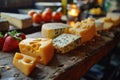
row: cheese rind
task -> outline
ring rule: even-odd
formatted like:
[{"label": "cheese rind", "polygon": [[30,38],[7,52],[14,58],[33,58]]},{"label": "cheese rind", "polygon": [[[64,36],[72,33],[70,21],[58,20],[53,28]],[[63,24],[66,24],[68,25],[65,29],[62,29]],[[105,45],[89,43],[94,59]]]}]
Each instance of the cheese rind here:
[{"label": "cheese rind", "polygon": [[9,23],[14,26],[20,29],[27,28],[32,26],[32,18],[26,14],[21,14],[11,13],[7,13],[1,12],[1,17],[7,20],[8,20]]},{"label": "cheese rind", "polygon": [[16,68],[17,68],[26,75],[28,76],[35,67],[36,65],[36,61],[37,63],[36,59],[30,56],[25,55],[21,53],[17,53],[17,51],[14,57],[13,62],[13,63]]},{"label": "cheese rind", "polygon": [[47,24],[43,24],[42,27],[42,32],[41,32],[43,37],[47,38],[51,38],[52,39],[58,36],[63,33],[67,33],[69,28],[69,25],[61,23],[45,23]]},{"label": "cheese rind", "polygon": [[58,53],[62,53],[63,54],[68,52],[72,50],[81,45],[81,37],[76,35],[64,33],[54,39],[53,42],[53,44],[55,48]]},{"label": "cheese rind", "polygon": [[10,30],[9,29],[9,25],[8,21],[1,18],[0,19],[0,31]]},{"label": "cheese rind", "polygon": [[74,34],[82,37],[81,38],[82,43],[89,41],[97,34],[95,26],[95,22],[94,19],[90,18],[87,19],[80,22],[77,22],[73,28],[72,26],[69,30],[69,33]]},{"label": "cheese rind", "polygon": [[27,55],[37,58],[37,61],[40,63],[45,65],[48,64],[48,63],[52,58],[54,54],[54,49],[52,41],[52,39],[40,38],[35,39],[33,38],[30,38],[22,40],[19,44],[20,52]]}]

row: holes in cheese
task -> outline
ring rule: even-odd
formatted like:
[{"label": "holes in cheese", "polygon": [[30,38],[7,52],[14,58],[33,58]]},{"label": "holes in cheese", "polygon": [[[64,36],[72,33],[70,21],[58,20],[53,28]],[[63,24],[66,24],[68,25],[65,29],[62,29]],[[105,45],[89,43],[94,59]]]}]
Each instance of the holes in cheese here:
[{"label": "holes in cheese", "polygon": [[37,39],[32,38],[28,38],[23,40],[19,43],[20,52],[27,55],[37,58],[37,61],[41,63],[41,64],[45,64],[46,65],[52,58],[54,54],[54,48],[52,43],[52,39],[42,38],[35,38]]},{"label": "holes in cheese", "polygon": [[32,63],[32,60],[25,58],[24,59],[23,58],[24,62],[28,63]]},{"label": "holes in cheese", "polygon": [[17,54],[16,57],[16,59],[20,59],[18,60],[23,59],[23,55],[19,54]]},{"label": "holes in cheese", "polygon": [[26,75],[28,76],[34,68],[36,64],[37,60],[34,58],[30,56],[22,54],[23,53],[17,53],[17,51],[13,59],[13,63],[16,68],[17,68]]}]

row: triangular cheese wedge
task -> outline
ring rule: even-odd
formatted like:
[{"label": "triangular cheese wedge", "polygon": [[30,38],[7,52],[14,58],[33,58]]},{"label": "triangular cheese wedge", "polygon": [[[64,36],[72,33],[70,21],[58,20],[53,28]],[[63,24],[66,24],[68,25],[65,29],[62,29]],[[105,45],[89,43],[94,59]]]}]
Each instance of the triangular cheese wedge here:
[{"label": "triangular cheese wedge", "polygon": [[14,26],[20,29],[27,28],[32,26],[32,18],[26,14],[22,14],[10,13],[6,13],[2,12],[1,15],[1,17],[7,20],[8,20],[9,23]]}]

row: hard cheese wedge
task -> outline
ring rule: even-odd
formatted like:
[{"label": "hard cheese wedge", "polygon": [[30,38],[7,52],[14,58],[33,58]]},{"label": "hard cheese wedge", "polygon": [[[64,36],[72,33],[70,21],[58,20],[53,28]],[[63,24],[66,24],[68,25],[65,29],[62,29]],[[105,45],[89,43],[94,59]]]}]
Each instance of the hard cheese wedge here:
[{"label": "hard cheese wedge", "polygon": [[30,56],[29,56],[19,53],[16,52],[15,57],[14,55],[13,63],[16,68],[17,68],[26,75],[28,76],[34,68],[36,65],[36,59]]},{"label": "hard cheese wedge", "polygon": [[69,26],[67,24],[59,23],[45,23],[47,24],[43,24],[42,27],[42,36],[46,38],[51,38],[52,39],[60,35],[60,34],[68,32]]},{"label": "hard cheese wedge", "polygon": [[1,18],[0,19],[0,31],[10,30],[9,29],[9,25],[8,21]]},{"label": "hard cheese wedge", "polygon": [[40,38],[35,39],[31,38],[27,38],[29,39],[25,39],[19,43],[20,52],[27,55],[32,56],[38,59],[36,60],[42,64],[45,64],[46,65],[52,58],[54,54],[54,49],[52,41],[52,39]]},{"label": "hard cheese wedge", "polygon": [[25,14],[21,14],[11,13],[7,13],[1,12],[1,17],[7,20],[8,20],[9,23],[14,26],[20,29],[27,28],[32,26],[32,21],[31,17]]},{"label": "hard cheese wedge", "polygon": [[111,29],[114,25],[114,23],[110,17],[102,17],[104,18],[100,18],[99,20],[104,22],[103,29],[103,30],[107,30]]},{"label": "hard cheese wedge", "polygon": [[89,41],[95,36],[97,32],[96,33],[95,22],[92,18],[89,18],[80,22],[77,22],[74,27],[73,27],[69,29],[69,33],[70,33],[81,36],[82,43]]},{"label": "hard cheese wedge", "polygon": [[54,39],[53,42],[53,44],[58,53],[62,53],[63,54],[72,50],[81,45],[81,37],[76,35],[64,33],[65,34],[62,34]]}]

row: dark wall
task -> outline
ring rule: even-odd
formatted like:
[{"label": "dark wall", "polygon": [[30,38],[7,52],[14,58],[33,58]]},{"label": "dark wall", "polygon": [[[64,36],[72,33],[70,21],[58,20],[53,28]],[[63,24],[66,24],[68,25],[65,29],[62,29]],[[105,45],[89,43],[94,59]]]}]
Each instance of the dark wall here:
[{"label": "dark wall", "polygon": [[42,2],[60,2],[62,0],[35,0],[33,1]]},{"label": "dark wall", "polygon": [[16,11],[16,9],[20,8],[24,8],[33,7],[34,5],[33,0],[0,0],[0,12],[3,11],[10,11],[8,10]]}]

